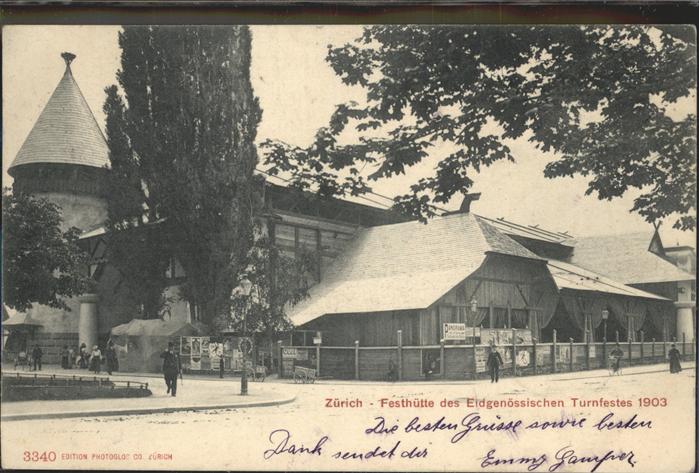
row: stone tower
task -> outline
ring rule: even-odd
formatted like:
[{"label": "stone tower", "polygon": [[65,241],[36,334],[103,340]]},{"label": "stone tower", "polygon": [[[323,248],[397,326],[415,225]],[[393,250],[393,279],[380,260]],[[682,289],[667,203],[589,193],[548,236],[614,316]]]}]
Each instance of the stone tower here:
[{"label": "stone tower", "polygon": [[84,230],[101,225],[107,217],[107,206],[104,197],[104,183],[109,161],[106,140],[72,74],[70,65],[76,56],[66,51],[61,55],[67,65],[63,76],[23,144],[8,171],[14,179],[13,188],[46,198],[61,207],[64,228],[75,227]]},{"label": "stone tower", "polygon": [[[103,225],[107,217],[107,205],[104,192],[109,162],[106,140],[72,74],[70,65],[76,56],[68,51],[60,54],[67,65],[64,74],[23,144],[7,172],[14,178],[13,189],[46,198],[61,208],[64,229],[75,227],[84,231]],[[85,294],[80,297],[67,299],[68,311],[35,304],[27,313],[38,327],[32,336],[31,343],[38,343],[44,351],[46,362],[57,363],[60,349],[64,345],[76,347],[80,341],[89,347],[97,343],[98,335],[97,294]]]}]

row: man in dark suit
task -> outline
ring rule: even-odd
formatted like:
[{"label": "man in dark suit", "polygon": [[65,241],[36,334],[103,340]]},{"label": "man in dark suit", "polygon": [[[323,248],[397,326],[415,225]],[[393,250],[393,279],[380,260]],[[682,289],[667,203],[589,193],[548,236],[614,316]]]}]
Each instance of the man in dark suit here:
[{"label": "man in dark suit", "polygon": [[43,353],[41,349],[38,344],[35,344],[34,349],[33,347],[32,353],[33,367],[34,371],[41,370],[42,368],[42,359]]},{"label": "man in dark suit", "polygon": [[163,371],[164,377],[167,387],[167,393],[171,394],[173,397],[176,396],[177,386],[177,378],[181,371],[181,365],[179,355],[174,351],[174,342],[168,342],[168,350],[161,354],[161,358],[163,358]]},{"label": "man in dark suit", "polygon": [[489,352],[486,364],[489,369],[491,379],[491,383],[495,382],[496,384],[499,380],[499,374],[500,366],[504,364],[501,356],[492,343],[489,348]]}]

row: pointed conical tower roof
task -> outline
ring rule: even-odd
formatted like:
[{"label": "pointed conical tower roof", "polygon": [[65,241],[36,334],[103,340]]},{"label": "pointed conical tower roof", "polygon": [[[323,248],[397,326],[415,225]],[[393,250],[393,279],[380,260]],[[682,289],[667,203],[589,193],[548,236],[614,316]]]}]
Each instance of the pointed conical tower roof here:
[{"label": "pointed conical tower roof", "polygon": [[14,160],[8,171],[12,176],[15,168],[30,164],[69,164],[103,168],[109,164],[107,143],[90,109],[71,72],[70,64],[76,56],[65,51],[62,56],[66,63],[66,68],[63,76]]}]

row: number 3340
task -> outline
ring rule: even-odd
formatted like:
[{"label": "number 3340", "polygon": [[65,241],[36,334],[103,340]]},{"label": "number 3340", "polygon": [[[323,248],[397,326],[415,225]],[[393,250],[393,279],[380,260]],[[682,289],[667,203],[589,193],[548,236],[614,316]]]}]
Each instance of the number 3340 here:
[{"label": "number 3340", "polygon": [[42,452],[34,451],[23,451],[23,461],[28,462],[52,462],[56,460],[56,453],[53,451],[46,451]]}]

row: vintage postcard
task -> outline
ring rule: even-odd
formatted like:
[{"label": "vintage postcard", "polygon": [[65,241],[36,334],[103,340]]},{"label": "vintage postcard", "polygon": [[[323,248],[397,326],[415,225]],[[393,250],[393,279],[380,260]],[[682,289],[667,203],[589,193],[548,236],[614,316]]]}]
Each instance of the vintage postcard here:
[{"label": "vintage postcard", "polygon": [[694,26],[668,25],[230,25],[226,26],[10,25],[2,29],[3,257],[1,467],[15,469],[640,472],[688,472],[696,469],[696,132],[697,38]]}]

